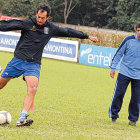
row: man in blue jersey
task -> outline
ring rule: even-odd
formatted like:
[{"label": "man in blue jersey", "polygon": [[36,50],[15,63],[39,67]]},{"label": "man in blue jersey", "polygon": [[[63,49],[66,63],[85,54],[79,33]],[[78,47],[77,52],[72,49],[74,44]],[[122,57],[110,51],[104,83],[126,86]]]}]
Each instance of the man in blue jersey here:
[{"label": "man in blue jersey", "polygon": [[129,36],[124,39],[116,53],[113,58],[112,61],[110,68],[111,68],[110,75],[111,78],[114,78],[115,74],[115,70],[117,65],[122,58],[122,60],[120,66],[120,68],[117,79],[114,91],[114,93],[111,105],[109,109],[109,117],[111,118],[111,122],[112,122],[116,123],[119,116],[118,114],[121,108],[123,102],[123,98],[129,83],[131,82],[131,98],[129,106],[129,115],[128,117],[129,121],[129,125],[136,126],[137,126],[136,123],[138,120],[139,116],[139,112],[140,92],[140,22],[134,26],[136,33],[137,34]]},{"label": "man in blue jersey", "polygon": [[62,28],[57,26],[48,20],[50,16],[51,10],[50,6],[48,4],[44,3],[40,3],[37,8],[36,12],[36,16],[21,20],[16,20],[0,21],[0,31],[4,31],[21,30],[21,36],[18,42],[14,52],[14,56],[12,60],[10,61],[0,77],[0,89],[4,88],[5,86],[11,79],[16,78],[22,75],[26,83],[27,87],[27,94],[25,98],[22,110],[18,120],[16,124],[16,126],[27,126],[32,124],[34,120],[30,119],[27,119],[29,110],[33,104],[34,98],[38,87],[40,74],[42,54],[45,46],[49,41],[52,37],[73,37],[83,39],[89,39],[94,42],[97,42],[98,40],[96,37],[90,36],[86,33],[69,28]]}]

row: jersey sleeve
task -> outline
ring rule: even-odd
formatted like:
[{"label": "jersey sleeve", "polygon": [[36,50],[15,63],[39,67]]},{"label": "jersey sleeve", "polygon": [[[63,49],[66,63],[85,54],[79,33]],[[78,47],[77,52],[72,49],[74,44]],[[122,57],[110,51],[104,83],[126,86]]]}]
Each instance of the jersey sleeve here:
[{"label": "jersey sleeve", "polygon": [[83,39],[87,39],[89,37],[86,33],[79,31],[69,28],[63,28],[56,26],[55,25],[54,36],[55,37],[71,37]]},{"label": "jersey sleeve", "polygon": [[20,19],[22,20],[14,19],[12,20],[6,20],[8,21],[4,20],[0,21],[0,31],[7,31],[18,30],[22,30],[26,28],[26,21],[27,23],[26,19]]},{"label": "jersey sleeve", "polygon": [[124,54],[127,46],[127,42],[125,42],[123,41],[119,47],[116,53],[113,58],[110,66],[111,70],[111,71],[115,71],[117,66]]}]

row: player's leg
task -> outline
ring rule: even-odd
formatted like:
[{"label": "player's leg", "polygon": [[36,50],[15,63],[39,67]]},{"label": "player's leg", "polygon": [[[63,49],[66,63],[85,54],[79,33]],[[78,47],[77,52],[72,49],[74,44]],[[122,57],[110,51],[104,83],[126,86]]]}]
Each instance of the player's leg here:
[{"label": "player's leg", "polygon": [[27,96],[25,97],[23,109],[28,111],[30,109],[32,102],[33,104],[34,99],[37,89],[39,81],[37,77],[33,76],[26,76],[25,79],[27,86]]},{"label": "player's leg", "polygon": [[119,118],[119,115],[118,114],[121,108],[123,101],[124,96],[127,88],[130,81],[130,78],[119,73],[117,79],[115,87],[113,96],[111,104],[109,110],[109,117],[112,118],[112,122],[116,122],[117,118]]},{"label": "player's leg", "polygon": [[140,99],[139,101],[139,115],[140,113]]},{"label": "player's leg", "polygon": [[[1,89],[8,83],[11,78],[4,78],[0,76],[0,89]],[[2,69],[1,65],[0,68],[0,74],[2,70]]]},{"label": "player's leg", "polygon": [[0,89],[1,89],[8,83],[10,79],[13,79],[11,78],[2,78],[0,75]]},{"label": "player's leg", "polygon": [[40,68],[41,70],[40,64],[31,62],[26,62],[24,63],[26,64],[22,65],[25,71],[24,70],[23,78],[26,82],[27,88],[27,94],[25,98],[23,108],[19,117],[19,121],[15,124],[18,126],[25,126],[30,125],[34,122],[33,121],[32,119],[27,119],[28,113],[29,110],[34,100],[34,97],[36,93],[39,81],[40,73]]},{"label": "player's leg", "polygon": [[17,77],[18,77],[23,74],[23,70],[21,68],[21,63],[24,61],[20,59],[14,57],[7,65],[0,77],[0,89],[1,89],[8,83],[10,79]]},{"label": "player's leg", "polygon": [[16,125],[19,126],[28,126],[32,124],[33,122],[33,120],[31,119],[27,119],[28,113],[29,110],[34,100],[35,95],[37,90],[38,85],[38,81],[39,82],[37,77],[33,76],[25,76],[25,80],[27,85],[27,94],[24,100],[24,103],[22,111],[20,115],[19,120]]},{"label": "player's leg", "polygon": [[133,79],[131,82],[131,98],[129,106],[129,115],[128,119],[130,120],[129,124],[135,126],[136,126],[136,121],[138,121],[139,115],[139,108],[140,94],[140,80]]}]

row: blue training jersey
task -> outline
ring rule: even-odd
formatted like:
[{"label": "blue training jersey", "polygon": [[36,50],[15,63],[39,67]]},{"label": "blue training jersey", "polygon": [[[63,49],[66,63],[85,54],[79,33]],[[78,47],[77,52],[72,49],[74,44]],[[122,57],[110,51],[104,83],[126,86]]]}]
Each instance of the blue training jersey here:
[{"label": "blue training jersey", "polygon": [[111,71],[115,71],[117,64],[118,66],[119,61],[121,61],[119,73],[120,73],[128,77],[135,79],[140,79],[140,40],[137,39],[137,35],[132,35],[127,37],[126,37],[121,44],[113,58],[111,64],[110,69],[111,67]]}]

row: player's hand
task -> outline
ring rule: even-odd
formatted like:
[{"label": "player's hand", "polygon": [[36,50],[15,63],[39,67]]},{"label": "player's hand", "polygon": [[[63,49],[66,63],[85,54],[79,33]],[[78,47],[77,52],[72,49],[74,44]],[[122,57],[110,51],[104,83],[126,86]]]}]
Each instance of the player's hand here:
[{"label": "player's hand", "polygon": [[89,36],[89,39],[94,42],[98,42],[99,41],[97,37]]},{"label": "player's hand", "polygon": [[115,71],[110,71],[110,77],[113,78],[115,77]]}]

